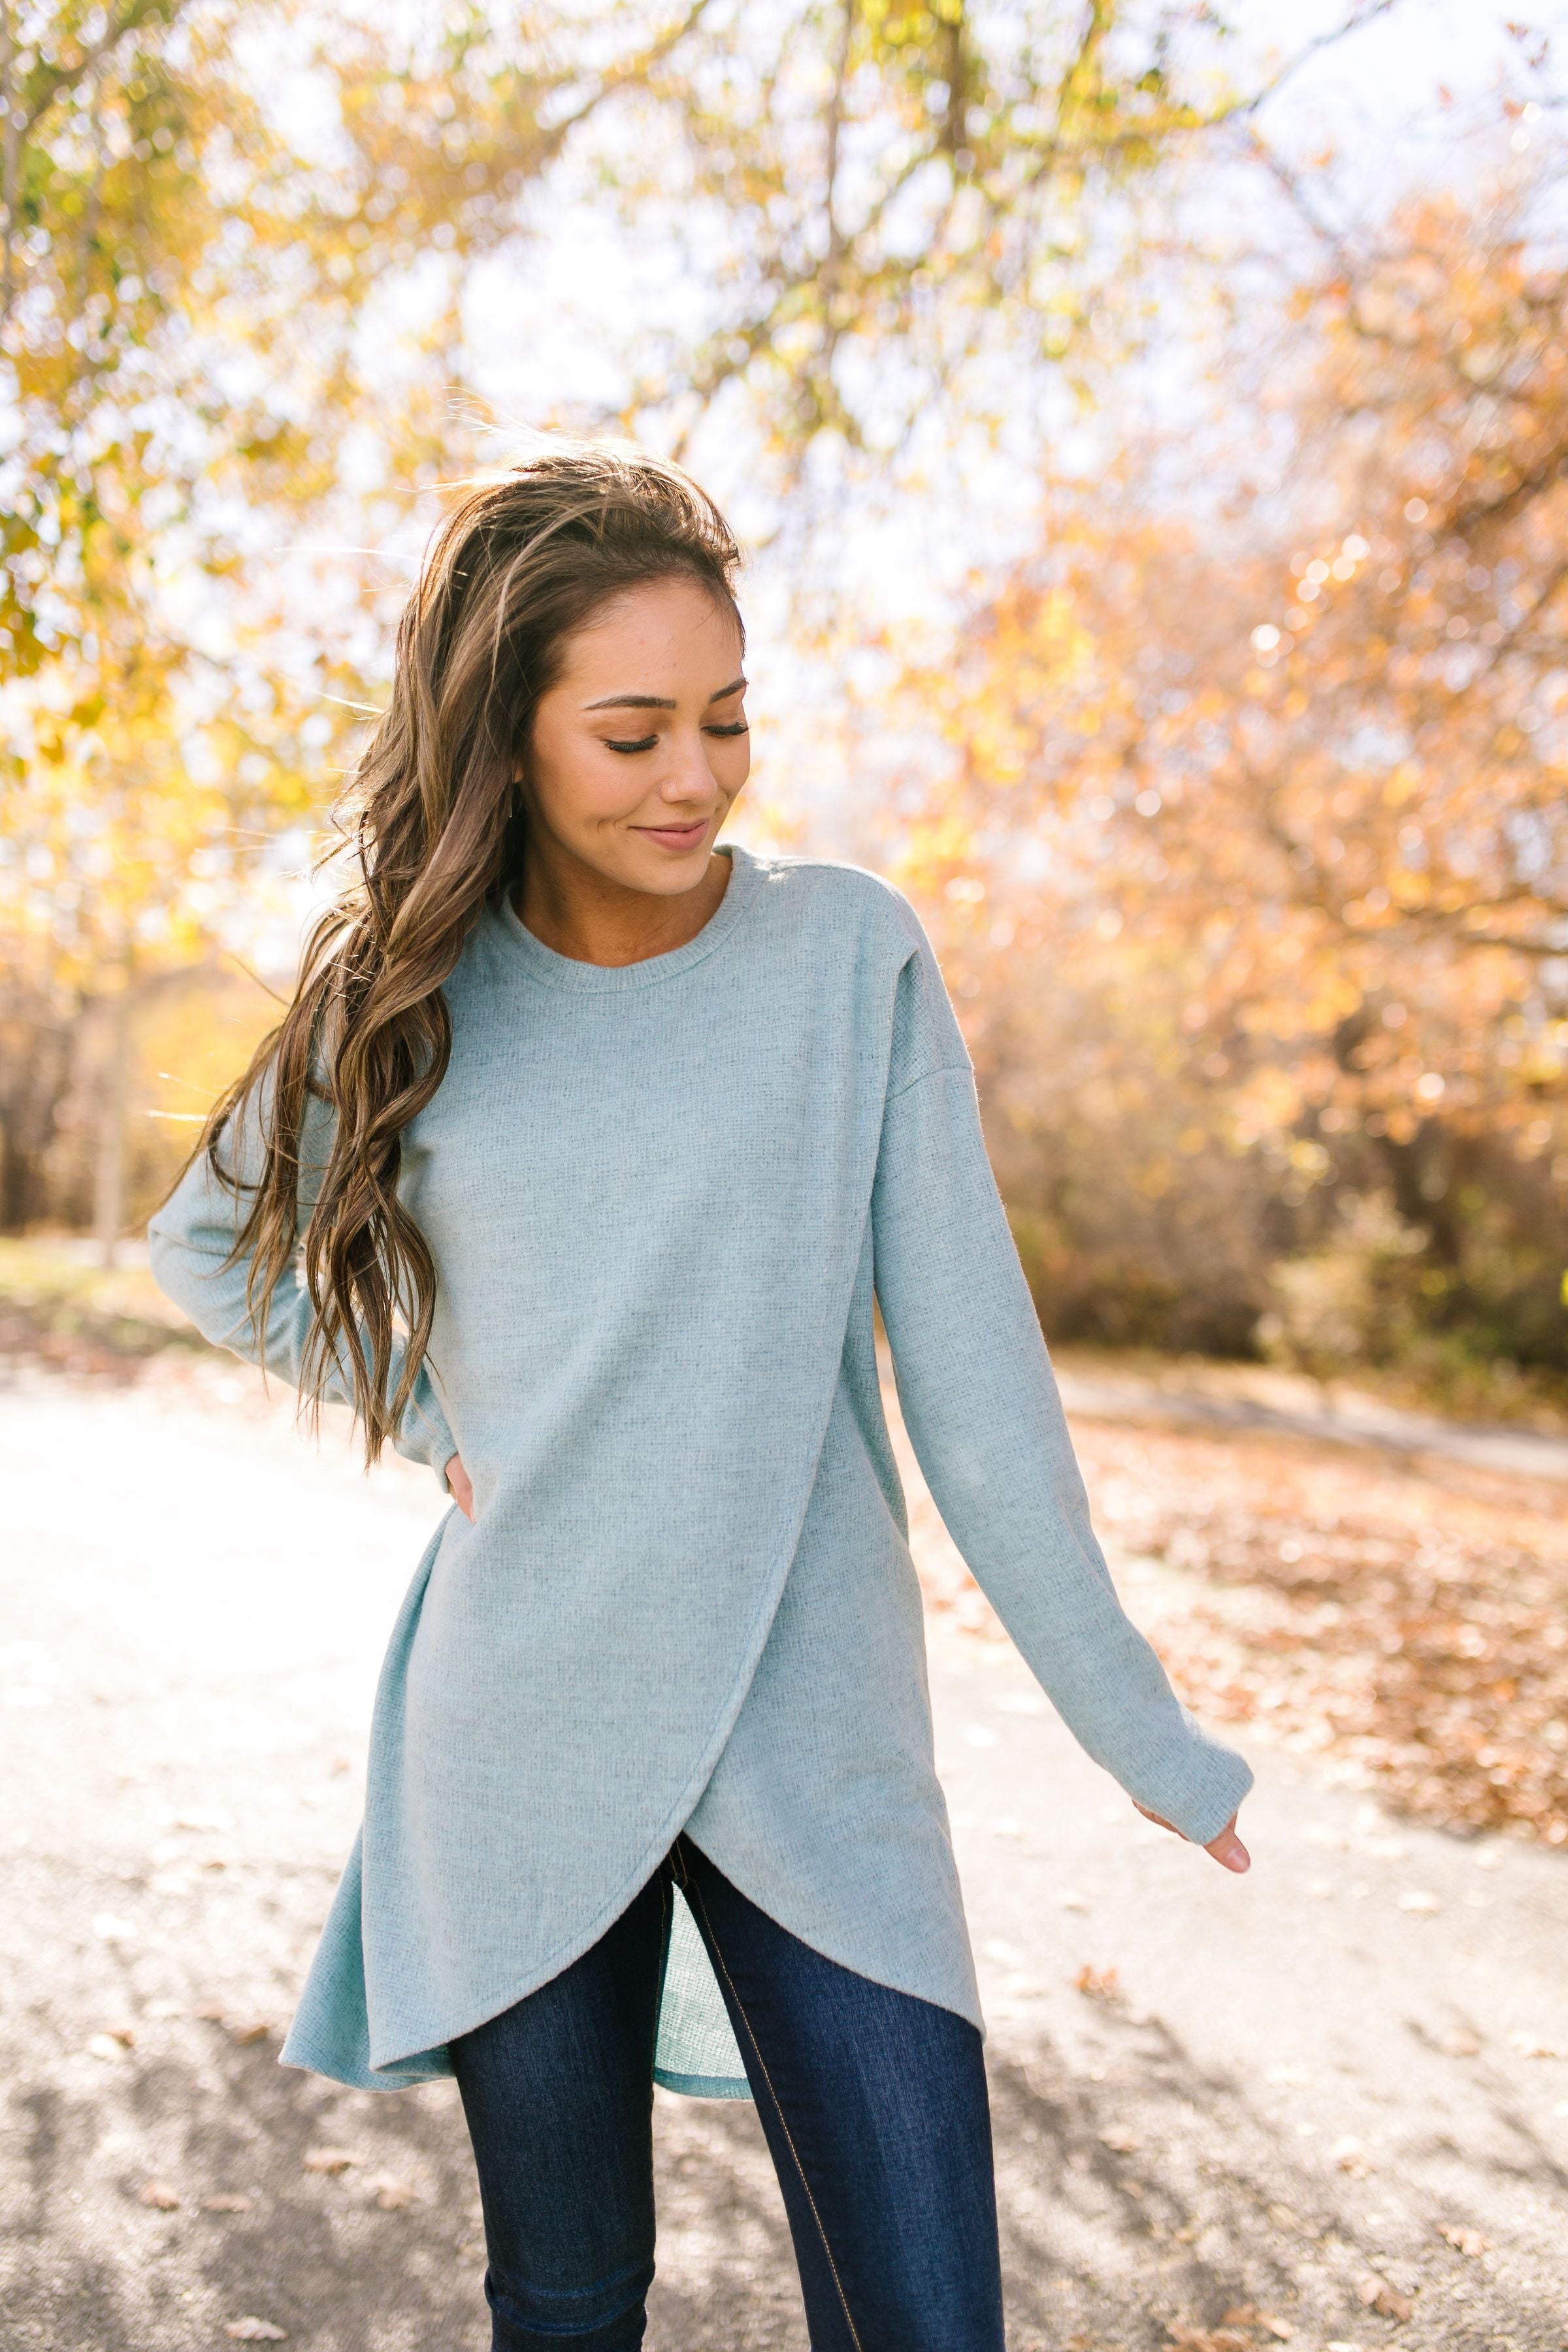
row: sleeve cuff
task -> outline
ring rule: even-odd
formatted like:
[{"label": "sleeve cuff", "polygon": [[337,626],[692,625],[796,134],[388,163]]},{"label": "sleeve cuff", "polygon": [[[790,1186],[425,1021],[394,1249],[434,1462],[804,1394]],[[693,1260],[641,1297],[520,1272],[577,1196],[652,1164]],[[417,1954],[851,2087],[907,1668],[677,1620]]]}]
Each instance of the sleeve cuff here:
[{"label": "sleeve cuff", "polygon": [[404,1458],[427,1465],[446,1490],[445,1465],[460,1449],[442,1410],[427,1370],[423,1367],[394,1444],[395,1451]]},{"label": "sleeve cuff", "polygon": [[1180,1786],[1166,1794],[1152,1796],[1137,1791],[1138,1800],[1163,1814],[1182,1834],[1194,1843],[1205,1845],[1229,1823],[1254,1783],[1252,1769],[1239,1754],[1194,1727],[1194,1748]]}]

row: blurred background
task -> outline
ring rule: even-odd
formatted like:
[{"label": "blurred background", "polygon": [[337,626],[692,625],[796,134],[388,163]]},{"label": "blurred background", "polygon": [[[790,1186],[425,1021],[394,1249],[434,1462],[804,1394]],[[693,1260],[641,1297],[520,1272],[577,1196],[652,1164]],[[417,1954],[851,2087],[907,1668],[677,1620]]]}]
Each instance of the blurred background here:
[{"label": "blurred background", "polygon": [[[755,767],[734,831],[752,845],[858,861],[906,888],[931,930],[977,1066],[988,1138],[1118,1582],[1189,1701],[1257,1762],[1253,1876],[1229,1882],[1136,1817],[1050,1720],[925,1496],[888,1390],[929,1616],[938,1739],[987,2011],[1011,2327],[1022,2352],[1553,2352],[1565,2341],[1568,1879],[1568,0],[0,0],[0,2295],[19,2352],[178,2352],[226,2339],[429,2352],[480,2342],[479,2222],[459,2114],[441,2089],[392,2101],[279,2071],[276,2051],[359,1812],[365,1727],[384,1632],[444,1496],[401,1462],[363,1479],[339,1414],[313,1453],[277,1391],[202,1345],[153,1288],[140,1234],[216,1095],[275,1019],[321,883],[331,803],[386,692],[394,624],[451,487],[559,431],[630,436],[679,457],[726,507],[744,543]],[[659,2341],[693,2352],[804,2352],[783,2218],[751,2110],[661,2105]]]},{"label": "blurred background", "polygon": [[4,16],[0,934],[0,1231],[11,1236],[134,1234],[288,985],[330,800],[385,688],[392,625],[447,484],[516,456],[540,428],[630,434],[681,457],[729,508],[747,544],[758,763],[743,837],[868,863],[911,891],[935,934],[980,1068],[993,1152],[1052,1339],[1364,1376],[1479,1413],[1551,1417],[1568,1400],[1563,1074],[1568,1044],[1568,377],[1559,12],[1464,0],[959,0],[501,6],[11,4]]}]

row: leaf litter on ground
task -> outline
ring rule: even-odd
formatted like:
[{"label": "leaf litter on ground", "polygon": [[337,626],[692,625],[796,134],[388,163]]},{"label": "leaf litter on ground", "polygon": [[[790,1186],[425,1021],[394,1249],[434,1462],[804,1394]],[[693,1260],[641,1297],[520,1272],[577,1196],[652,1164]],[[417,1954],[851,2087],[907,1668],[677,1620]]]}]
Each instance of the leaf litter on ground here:
[{"label": "leaf litter on ground", "polygon": [[[1562,1490],[1551,1483],[1425,1457],[1415,1464],[1252,1433],[1153,1429],[1077,1417],[1073,1432],[1098,1526],[1135,1612],[1194,1712],[1215,1723],[1266,1724],[1272,1743],[1321,1757],[1390,1809],[1453,1828],[1496,1831],[1568,1845],[1568,1520]],[[969,1630],[1005,1639],[921,1496],[911,1515],[927,1605]],[[1433,1899],[1413,1890],[1405,1907],[1426,1910]]]}]

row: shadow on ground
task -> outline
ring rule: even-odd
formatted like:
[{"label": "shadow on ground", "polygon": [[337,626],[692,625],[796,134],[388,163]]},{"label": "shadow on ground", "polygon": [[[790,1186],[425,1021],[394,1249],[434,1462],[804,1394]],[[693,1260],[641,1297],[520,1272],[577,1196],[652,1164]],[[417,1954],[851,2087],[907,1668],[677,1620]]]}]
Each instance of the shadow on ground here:
[{"label": "shadow on ground", "polygon": [[[242,2042],[219,2021],[163,2020],[163,2047],[113,2060],[76,2051],[43,2000],[16,2039],[7,2062],[4,2286],[6,2352],[153,2352],[226,2344],[234,2321],[260,2317],[309,2352],[479,2352],[486,2344],[478,2207],[459,2109],[448,2084],[391,2097],[349,2092],[277,2066],[275,2039]],[[991,2052],[1010,2340],[1014,2351],[1186,2344],[1195,2352],[1239,2352],[1285,2342],[1556,2350],[1565,2314],[1560,2289],[1498,2253],[1466,2256],[1430,2231],[1418,2247],[1392,2251],[1349,2222],[1237,2081],[1200,2070],[1160,2021],[1107,2015],[1103,2080],[1069,2071],[1048,2038],[1016,2039]],[[661,2240],[649,2345],[665,2352],[805,2352],[805,2338],[781,2208],[752,2109],[659,2098],[658,2122]],[[1562,2168],[1525,2129],[1514,2127],[1518,2175],[1561,2190]],[[153,2181],[180,2202],[164,2210],[140,2201]],[[206,2210],[211,2198],[248,2200],[245,2210]]]}]

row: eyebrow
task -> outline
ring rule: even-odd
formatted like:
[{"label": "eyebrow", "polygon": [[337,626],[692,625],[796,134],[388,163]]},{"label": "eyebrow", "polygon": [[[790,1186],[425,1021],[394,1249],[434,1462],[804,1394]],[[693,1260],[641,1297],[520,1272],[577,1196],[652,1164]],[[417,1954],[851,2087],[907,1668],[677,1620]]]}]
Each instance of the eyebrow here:
[{"label": "eyebrow", "polygon": [[[673,698],[627,693],[603,698],[583,707],[585,711],[617,708],[674,710],[678,706]],[[745,688],[747,681],[742,676],[708,698],[709,706],[720,700],[730,698]]]}]

